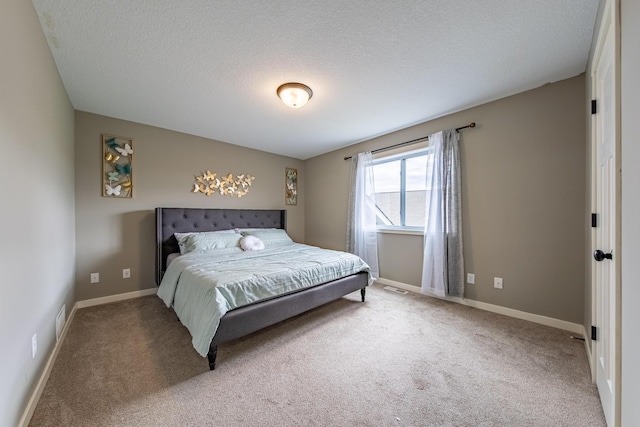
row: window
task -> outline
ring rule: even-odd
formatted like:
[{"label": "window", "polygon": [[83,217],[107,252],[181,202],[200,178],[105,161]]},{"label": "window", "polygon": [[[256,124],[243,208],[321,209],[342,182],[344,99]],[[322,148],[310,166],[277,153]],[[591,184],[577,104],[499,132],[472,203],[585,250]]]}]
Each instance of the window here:
[{"label": "window", "polygon": [[428,149],[421,150],[383,158],[375,160],[373,164],[375,193],[377,209],[377,222],[379,228],[386,228],[423,229],[425,222],[426,198],[428,194],[426,180],[427,166],[432,167],[433,156]]}]

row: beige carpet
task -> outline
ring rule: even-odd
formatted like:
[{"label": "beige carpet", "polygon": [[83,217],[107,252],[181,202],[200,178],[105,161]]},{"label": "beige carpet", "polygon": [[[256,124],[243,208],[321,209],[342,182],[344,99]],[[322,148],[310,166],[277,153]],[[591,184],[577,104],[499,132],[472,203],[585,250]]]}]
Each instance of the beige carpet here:
[{"label": "beige carpet", "polygon": [[188,332],[156,296],[147,297],[78,310],[33,417],[30,426],[519,426],[605,426],[595,386],[591,383],[583,342],[569,338],[570,333],[415,294],[399,295],[375,286],[369,290],[366,303],[360,303],[357,293],[237,341],[219,346],[217,369],[209,372],[207,361],[192,349]]}]

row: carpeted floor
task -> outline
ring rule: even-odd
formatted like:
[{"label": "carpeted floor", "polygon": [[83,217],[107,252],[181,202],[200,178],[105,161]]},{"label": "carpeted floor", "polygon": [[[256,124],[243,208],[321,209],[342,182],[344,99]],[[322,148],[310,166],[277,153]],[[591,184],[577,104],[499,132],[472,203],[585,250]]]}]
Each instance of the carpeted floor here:
[{"label": "carpeted floor", "polygon": [[245,338],[219,346],[216,371],[209,371],[207,361],[192,349],[189,333],[155,295],[78,310],[29,426],[447,426],[606,426],[595,386],[591,383],[583,341],[572,340],[567,332],[415,294],[399,295],[375,286],[367,291],[367,303],[359,303],[359,292]]}]

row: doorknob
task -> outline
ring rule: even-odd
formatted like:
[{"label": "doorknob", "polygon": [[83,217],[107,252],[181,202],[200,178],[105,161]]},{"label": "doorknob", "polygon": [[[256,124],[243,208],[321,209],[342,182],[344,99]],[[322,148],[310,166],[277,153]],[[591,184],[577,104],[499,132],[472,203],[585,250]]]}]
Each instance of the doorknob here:
[{"label": "doorknob", "polygon": [[593,255],[595,260],[599,262],[605,260],[603,259],[607,259],[611,260],[612,258],[612,253],[605,253],[602,251],[598,249],[599,250],[595,250]]}]

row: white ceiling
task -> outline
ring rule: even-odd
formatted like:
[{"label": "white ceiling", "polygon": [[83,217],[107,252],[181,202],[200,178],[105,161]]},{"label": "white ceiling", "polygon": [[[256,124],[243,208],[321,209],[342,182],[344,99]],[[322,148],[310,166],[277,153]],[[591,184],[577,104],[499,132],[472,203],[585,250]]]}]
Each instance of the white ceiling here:
[{"label": "white ceiling", "polygon": [[[270,0],[139,0],[32,0],[74,109],[165,128],[301,159],[305,159],[463,109],[580,74],[585,71],[599,0]],[[305,83],[313,89],[313,97],[304,108],[288,109],[276,96],[276,87],[288,81]]]}]

